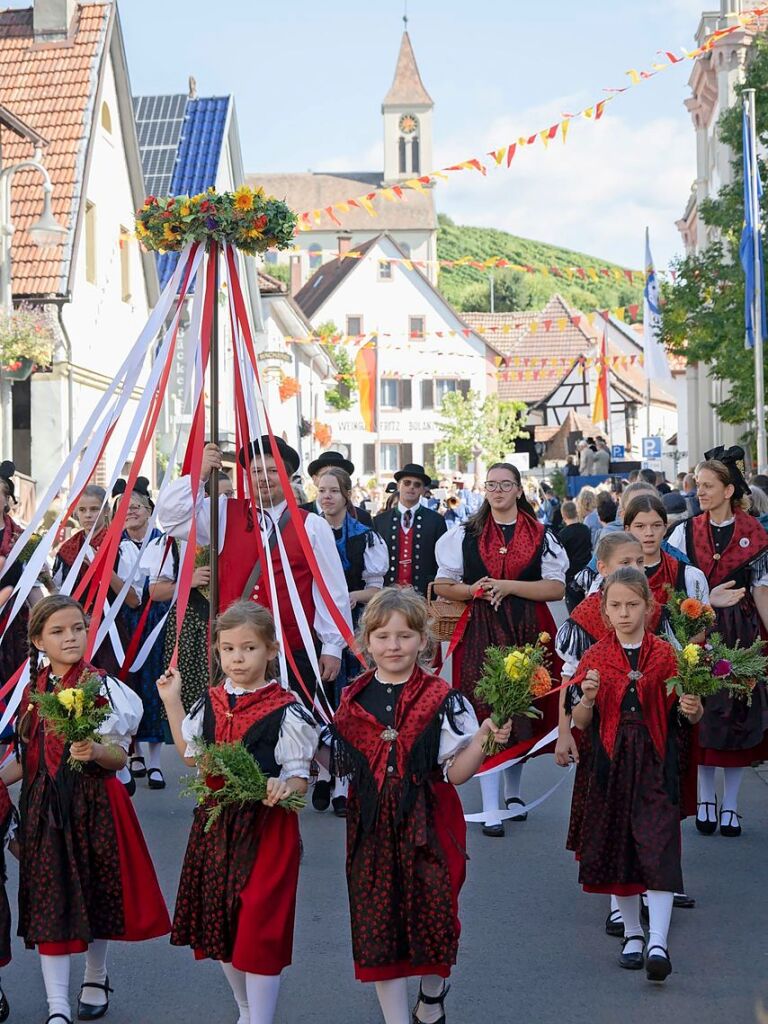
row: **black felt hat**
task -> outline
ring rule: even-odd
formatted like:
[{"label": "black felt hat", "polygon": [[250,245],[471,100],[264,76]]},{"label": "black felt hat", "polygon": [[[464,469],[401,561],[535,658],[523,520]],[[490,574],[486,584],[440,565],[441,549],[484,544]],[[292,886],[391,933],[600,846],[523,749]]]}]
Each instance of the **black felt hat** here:
[{"label": "black felt hat", "polygon": [[737,500],[747,494],[752,493],[743,475],[740,464],[743,464],[745,453],[741,446],[735,445],[727,449],[722,445],[705,452],[704,459],[721,461],[728,469],[731,481],[734,487],[734,493],[733,497]]},{"label": "black felt hat", "polygon": [[[299,469],[301,459],[298,452],[289,445],[281,437],[275,437],[275,442],[278,453],[282,458],[289,476],[293,474]],[[260,439],[252,440],[249,445],[251,460],[261,455],[274,455],[272,441],[268,435],[263,435]],[[244,468],[246,464],[246,450],[244,446],[238,453],[238,460]]]},{"label": "black felt hat", "polygon": [[414,477],[422,480],[426,487],[430,487],[431,477],[425,471],[423,466],[416,464],[406,464],[403,468],[394,473],[394,479],[399,482],[403,477]]},{"label": "black felt hat", "polygon": [[333,451],[327,451],[322,453],[314,460],[309,465],[307,471],[310,477],[313,477],[324,469],[334,467],[343,469],[350,477],[354,472],[354,465],[350,460],[345,458],[341,453]]}]

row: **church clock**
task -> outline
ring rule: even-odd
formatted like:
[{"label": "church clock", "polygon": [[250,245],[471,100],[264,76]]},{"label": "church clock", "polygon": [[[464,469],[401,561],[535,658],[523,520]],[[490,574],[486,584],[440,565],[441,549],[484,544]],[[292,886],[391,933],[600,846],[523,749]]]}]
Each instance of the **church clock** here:
[{"label": "church clock", "polygon": [[399,130],[406,135],[411,135],[417,130],[418,124],[416,116],[407,112],[401,116],[399,120]]}]

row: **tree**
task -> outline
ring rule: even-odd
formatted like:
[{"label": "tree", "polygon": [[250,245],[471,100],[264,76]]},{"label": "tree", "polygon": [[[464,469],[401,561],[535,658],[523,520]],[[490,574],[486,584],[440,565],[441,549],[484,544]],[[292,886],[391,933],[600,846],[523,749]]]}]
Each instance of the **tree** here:
[{"label": "tree", "polygon": [[[533,305],[533,290],[530,280],[522,273],[503,269],[488,272],[493,274],[494,298],[494,312],[513,312],[530,309]],[[462,310],[469,311],[490,312],[490,278],[483,282],[472,284],[466,291],[462,299],[461,306]]]},{"label": "tree", "polygon": [[483,459],[489,462],[499,461],[513,449],[515,438],[528,436],[524,428],[527,417],[527,404],[521,401],[501,401],[496,394],[483,399],[478,393],[471,390],[465,395],[457,391],[446,394],[443,400],[437,427],[442,436],[436,447],[436,452],[439,456],[452,455],[468,461],[474,458],[474,449],[479,448]]},{"label": "tree", "polygon": [[322,346],[334,362],[336,367],[335,379],[337,382],[336,386],[326,391],[325,398],[327,404],[338,411],[346,411],[352,407],[352,397],[357,388],[357,380],[354,364],[347,348],[340,341],[340,332],[333,321],[328,321],[318,326],[315,331],[321,339]]},{"label": "tree", "polygon": [[[688,360],[708,364],[710,376],[729,385],[729,396],[717,406],[722,421],[734,424],[748,423],[753,419],[755,406],[753,353],[744,347],[744,275],[739,260],[739,245],[744,219],[742,154],[742,109],[740,98],[744,88],[756,88],[758,97],[765,96],[768,83],[768,41],[757,35],[751,54],[744,85],[735,87],[740,100],[720,115],[717,128],[721,141],[733,149],[733,181],[720,189],[716,198],[702,203],[699,213],[703,223],[715,230],[715,240],[699,253],[675,261],[676,282],[663,285],[664,310],[661,340],[671,352],[685,354]],[[764,102],[757,102],[758,149],[768,141],[768,109]],[[764,194],[762,202],[764,219],[768,210],[768,194]],[[760,160],[761,177],[765,180],[765,164]],[[749,440],[752,431],[743,435]]]}]

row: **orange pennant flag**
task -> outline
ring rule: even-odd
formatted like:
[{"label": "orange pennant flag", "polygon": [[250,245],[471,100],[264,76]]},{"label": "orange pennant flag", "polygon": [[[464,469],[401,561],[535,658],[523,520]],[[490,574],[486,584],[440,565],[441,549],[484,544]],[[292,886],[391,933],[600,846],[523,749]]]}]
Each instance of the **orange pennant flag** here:
[{"label": "orange pennant flag", "polygon": [[565,119],[560,126],[562,140],[565,144],[570,125],[570,119]]}]

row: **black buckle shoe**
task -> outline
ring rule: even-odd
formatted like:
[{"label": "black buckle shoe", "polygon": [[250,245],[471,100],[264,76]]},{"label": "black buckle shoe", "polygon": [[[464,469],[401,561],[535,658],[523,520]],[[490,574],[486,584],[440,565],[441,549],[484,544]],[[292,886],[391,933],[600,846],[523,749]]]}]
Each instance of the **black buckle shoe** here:
[{"label": "black buckle shoe", "polygon": [[[717,802],[708,802],[704,801],[697,804],[697,814],[695,822],[697,830],[702,834],[707,835],[714,834],[717,829]],[[706,820],[701,820],[698,815],[698,810],[703,807],[706,809]],[[709,808],[714,808],[715,820],[709,821]]]},{"label": "black buckle shoe", "polygon": [[47,1018],[46,1024],[52,1024],[56,1021],[62,1021],[66,1024],[74,1024],[69,1018],[62,1014],[57,1013],[52,1015]]},{"label": "black buckle shoe", "polygon": [[505,806],[508,810],[511,805],[519,805],[523,810],[519,813],[509,818],[510,821],[515,822],[522,822],[527,820],[528,815],[525,802],[521,799],[517,797],[513,797],[505,800]]},{"label": "black buckle shoe", "polygon": [[145,760],[142,756],[134,755],[129,756],[129,771],[133,778],[142,778],[146,776],[147,772]]},{"label": "black buckle shoe", "polygon": [[693,909],[696,905],[696,899],[684,893],[675,893],[673,897],[673,907],[680,909]]},{"label": "black buckle shoe", "polygon": [[[741,816],[734,811],[726,810],[721,810],[720,815],[720,835],[727,837],[739,837],[742,833],[742,829],[740,824]],[[727,824],[723,822],[725,815],[729,817]]]},{"label": "black buckle shoe", "polygon": [[155,768],[150,768],[147,773],[148,789],[161,790],[166,788],[166,783],[161,769]]},{"label": "black buckle shoe", "polygon": [[[109,985],[109,978],[107,977],[105,983],[90,983],[84,982],[81,986],[78,1002],[78,1020],[83,1021],[90,1021],[99,1019],[107,1013],[109,1006],[109,995],[114,992]],[[82,993],[85,988],[94,988],[104,992],[107,998],[105,1003],[101,1005],[88,1004],[82,1000]]]},{"label": "black buckle shoe", "polygon": [[313,787],[312,798],[312,805],[315,810],[320,811],[326,811],[330,805],[331,797],[331,784],[329,780],[318,780]]},{"label": "black buckle shoe", "polygon": [[485,824],[482,827],[482,832],[485,836],[497,838],[503,838],[505,834],[505,828],[503,822],[491,825]]},{"label": "black buckle shoe", "polygon": [[605,931],[608,936],[624,938],[624,926],[620,911],[618,909],[610,912],[605,921]]},{"label": "black buckle shoe", "polygon": [[[619,966],[628,970],[642,970],[644,963],[645,937],[642,935],[626,936],[622,943],[622,951],[618,957]],[[640,941],[642,944],[642,949],[638,952],[625,953],[624,950],[630,941]]]},{"label": "black buckle shoe", "polygon": [[9,1002],[1,986],[0,988],[0,1024],[8,1019],[10,1012]]},{"label": "black buckle shoe", "polygon": [[[669,951],[658,945],[654,945],[649,948],[646,960],[646,975],[649,980],[658,983],[663,983],[672,971],[672,967],[668,952]],[[657,954],[651,955],[651,950],[661,950],[661,955]]]},{"label": "black buckle shoe", "polygon": [[135,795],[136,789],[136,782],[135,778],[131,775],[128,781],[123,783],[125,789],[131,799]]},{"label": "black buckle shoe", "polygon": [[[412,1024],[422,1024],[417,1014],[419,1003],[423,1003],[426,1005],[439,1005],[441,1010],[444,1011],[444,1003],[446,996],[450,990],[450,986],[444,983],[443,990],[440,996],[430,997],[424,995],[420,984],[418,1000],[412,1011]],[[446,1020],[445,1012],[443,1012],[441,1017],[434,1024],[445,1024]]]},{"label": "black buckle shoe", "polygon": [[332,803],[333,811],[336,816],[342,818],[347,818],[347,798],[344,796],[341,796],[333,798]]}]

